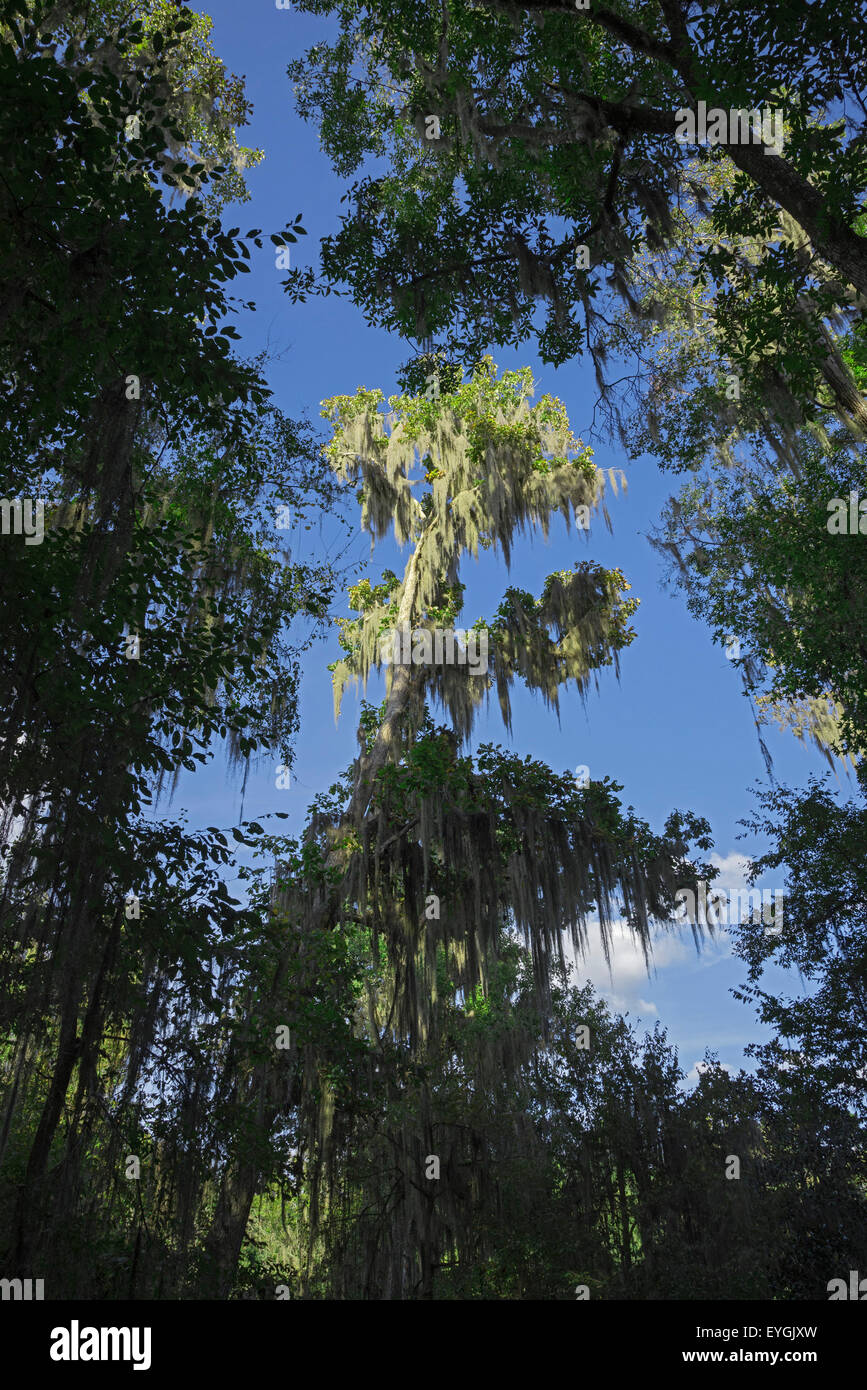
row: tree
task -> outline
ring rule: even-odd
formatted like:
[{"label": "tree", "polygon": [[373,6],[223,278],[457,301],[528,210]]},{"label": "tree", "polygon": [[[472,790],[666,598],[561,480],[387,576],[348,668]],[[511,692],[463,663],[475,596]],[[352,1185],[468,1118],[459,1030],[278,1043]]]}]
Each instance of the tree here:
[{"label": "tree", "polygon": [[[822,751],[855,756],[863,741],[858,705],[865,680],[859,654],[859,550],[841,538],[850,532],[848,508],[855,492],[855,511],[864,482],[863,443],[857,440],[864,403],[853,384],[851,398],[841,387],[847,358],[857,367],[859,332],[828,342],[817,357],[811,357],[807,338],[784,334],[778,315],[768,310],[764,342],[739,334],[729,357],[706,286],[698,293],[683,272],[682,258],[708,230],[706,223],[680,216],[672,246],[637,265],[641,314],[622,309],[600,340],[606,351],[636,363],[616,398],[605,398],[606,423],[634,460],[651,451],[667,470],[687,475],[679,495],[670,499],[650,539],[668,563],[668,579],[683,591],[694,614],[707,619],[717,640],[723,640],[741,671],[760,724],[772,719],[815,741]],[[785,386],[799,378],[799,408],[787,407]]]},{"label": "tree", "polygon": [[[76,487],[95,490],[104,508],[130,503],[129,473],[134,436],[149,402],[175,445],[181,428],[219,429],[240,441],[268,396],[257,371],[231,357],[237,330],[225,320],[236,308],[227,286],[248,269],[249,249],[235,228],[224,232],[193,195],[177,208],[167,207],[162,194],[210,184],[216,196],[231,196],[221,169],[166,156],[189,140],[191,114],[172,115],[173,89],[191,22],[173,15],[165,30],[147,30],[138,20],[100,34],[81,5],[62,7],[70,42],[60,49],[63,30],[45,32],[30,8],[7,4],[0,16],[0,84],[3,95],[2,135],[10,151],[0,195],[3,270],[0,279],[0,367],[9,386],[0,411],[4,469],[11,487],[37,497],[42,476],[58,470]],[[298,220],[276,240],[296,240]],[[140,121],[135,140],[126,129],[131,115]],[[65,460],[78,456],[77,470]]]},{"label": "tree", "polygon": [[[45,509],[47,527],[37,546],[4,534],[5,651],[2,742],[3,890],[0,906],[0,955],[14,1005],[8,1014],[13,1082],[2,1123],[14,1174],[10,1257],[26,1268],[84,1201],[88,1143],[106,1140],[93,1109],[110,1105],[100,1083],[100,1062],[111,1022],[130,1030],[122,1092],[135,1091],[145,1056],[165,1024],[159,990],[178,950],[177,905],[164,870],[155,864],[154,916],[145,929],[129,928],[125,904],[155,844],[181,877],[203,852],[177,825],[154,837],[141,822],[164,782],[208,759],[220,737],[240,761],[277,747],[288,762],[297,725],[298,639],[287,640],[293,618],[324,619],[334,574],[328,565],[287,563],[268,519],[275,497],[298,510],[337,498],[303,430],[269,408],[259,365],[240,362],[229,351],[234,329],[216,327],[230,307],[226,287],[249,252],[190,199],[181,209],[167,209],[161,194],[191,172],[193,187],[207,172],[166,158],[166,141],[190,139],[194,104],[177,123],[161,116],[192,53],[183,16],[158,5],[143,24],[118,21],[114,7],[5,5],[0,16],[0,74],[4,126],[12,151],[3,184],[5,250],[0,361],[20,379],[0,426],[7,483]],[[154,970],[156,987],[138,997],[135,976]],[[125,128],[131,101],[142,120],[137,136]],[[138,930],[149,937],[146,951],[125,950]],[[47,1177],[56,1163],[64,1178],[58,1185]],[[199,920],[203,950],[211,918]],[[171,903],[160,918],[161,891]]]},{"label": "tree", "polygon": [[[536,338],[543,360],[560,363],[589,348],[607,312],[599,275],[633,306],[635,258],[668,245],[680,210],[706,211],[712,238],[683,264],[687,284],[710,284],[713,311],[726,344],[764,352],[775,339],[799,345],[789,358],[805,357],[785,386],[796,404],[804,398],[803,375],[826,359],[828,318],[860,319],[867,290],[867,251],[859,218],[864,210],[863,3],[843,4],[827,24],[808,3],[777,9],[656,0],[651,4],[614,3],[578,10],[564,0],[454,4],[421,15],[414,6],[347,5],[311,0],[304,8],[338,17],[341,35],[290,64],[299,113],[319,123],[322,141],[338,172],[349,176],[369,154],[390,159],[389,172],[357,181],[346,195],[353,205],[338,234],[322,242],[322,267],[327,284],[345,283],[371,320],[417,338],[440,336],[449,356],[473,363],[488,345]],[[687,119],[700,120],[699,105],[726,118],[708,145]],[[293,295],[308,292],[315,279],[299,270],[286,281]],[[746,259],[729,238],[752,240],[756,254]],[[844,363],[837,387],[852,399],[852,379]],[[543,327],[535,316],[540,299],[548,308]]]},{"label": "tree", "polygon": [[[734,994],[755,1006],[762,1022],[775,1030],[771,1040],[746,1049],[757,1059],[766,1128],[768,1182],[779,1187],[778,1253],[772,1267],[775,1288],[786,1288],[788,1297],[827,1297],[830,1281],[855,1268],[867,1234],[867,1152],[865,1145],[865,930],[865,847],[867,840],[863,796],[839,805],[821,780],[812,778],[806,789],[775,788],[761,794],[757,809],[743,824],[770,839],[770,848],[752,863],[752,880],[767,872],[785,873],[785,908],[778,933],[768,934],[752,920],[740,924],[734,950],[748,965],[750,982]],[[802,987],[799,997],[760,985],[769,963],[797,969]]]},{"label": "tree", "polygon": [[[865,943],[864,912],[865,886],[864,848],[867,843],[867,815],[862,798],[839,805],[821,780],[811,777],[808,788],[798,792],[782,786],[761,795],[760,808],[744,824],[772,839],[772,847],[752,864],[753,880],[765,872],[786,873],[785,911],[779,932],[770,936],[750,921],[741,926],[736,951],[748,963],[750,984],[736,996],[755,1003],[762,1021],[775,1029],[772,1042],[752,1048],[766,1072],[773,1072],[783,1087],[790,1069],[795,1087],[807,1072],[824,1096],[855,1115],[863,1127],[867,1100],[867,1073],[864,1056],[867,1015],[864,969]],[[798,999],[789,999],[757,987],[769,961],[797,970],[809,993]]]},{"label": "tree", "polygon": [[[107,1013],[135,993],[121,947],[119,933],[143,931],[161,962],[178,948],[174,930],[158,931],[160,896],[169,892],[167,874],[150,870],[153,836],[141,822],[163,782],[208,760],[221,737],[240,761],[274,748],[290,763],[297,724],[298,655],[306,643],[287,639],[292,620],[325,618],[333,578],[328,566],[287,564],[261,508],[271,489],[309,507],[316,474],[290,421],[265,420],[243,454],[232,457],[206,441],[174,467],[153,468],[129,548],[105,585],[105,556],[92,557],[96,524],[84,511],[69,525],[51,527],[38,551],[17,544],[3,569],[3,590],[8,612],[29,612],[33,621],[7,647],[3,702],[4,895],[0,907],[4,974],[18,982],[9,1023],[28,1048],[27,1065],[8,1104],[6,1126],[20,1106],[42,1090],[32,1070],[46,1065],[51,1079],[31,1142],[21,1186],[18,1257],[22,1264],[32,1258],[32,1239],[48,1240],[66,1208],[53,1206],[58,1190],[45,1180],[70,1088],[85,1074],[95,1079]],[[66,1186],[74,1191],[78,1150],[75,1120],[67,1130]],[[162,853],[187,867],[186,832],[178,825],[174,849],[166,826]],[[129,893],[145,900],[146,927],[123,927]],[[81,577],[89,563],[99,608],[81,604]],[[141,882],[156,873],[156,903]]]},{"label": "tree", "polygon": [[[359,486],[363,525],[377,538],[390,529],[412,547],[402,581],[387,573],[381,586],[364,581],[349,593],[358,618],[341,623],[344,658],[332,667],[337,702],[347,679],[387,668],[384,707],[362,720],[351,790],[314,811],[307,834],[324,868],[312,887],[298,874],[283,873],[274,907],[296,931],[287,933],[287,963],[295,937],[349,920],[360,923],[388,964],[384,1032],[418,1050],[436,1035],[436,977],[441,951],[464,997],[486,987],[506,921],[522,934],[530,950],[540,1008],[546,1008],[552,962],[563,959],[564,932],[581,951],[594,913],[607,946],[615,902],[649,951],[651,922],[671,920],[677,886],[697,880],[689,845],[708,848],[707,825],[689,814],[672,813],[661,836],[620,806],[615,785],[600,780],[583,789],[538,764],[483,748],[475,761],[458,756],[484,695],[495,683],[506,722],[509,686],[519,676],[556,706],[561,688],[573,680],[583,694],[597,669],[613,663],[633,634],[627,625],[636,604],[622,598],[626,580],[587,562],[549,578],[541,599],[510,589],[492,624],[478,619],[472,631],[490,643],[491,675],[434,658],[392,662],[394,634],[408,634],[424,648],[460,615],[460,557],[487,545],[510,556],[513,537],[531,523],[546,529],[556,510],[569,521],[579,507],[600,508],[605,480],[571,430],[562,403],[548,396],[530,407],[531,378],[527,370],[501,375],[488,359],[454,390],[392,397],[390,418],[379,414],[380,392],[365,390],[323,403],[334,433],[326,451],[337,474]],[[238,1258],[259,1172],[239,1146],[225,1171],[210,1245],[218,1287],[225,1294]],[[250,1079],[238,1106],[259,1116],[258,1129],[266,1139],[277,1119],[287,1083],[279,1055],[249,1059]],[[335,1102],[319,1070],[315,1147],[326,1173]],[[428,699],[443,705],[452,726],[438,734],[427,731]],[[258,1007],[272,1009],[280,998],[282,967],[277,968],[270,1000]]]},{"label": "tree", "polygon": [[[708,621],[718,641],[738,641],[735,663],[743,670],[747,690],[756,697],[764,719],[771,716],[803,737],[807,732],[823,749],[857,761],[867,747],[864,702],[865,679],[864,618],[865,564],[857,527],[857,503],[863,483],[863,467],[844,446],[826,449],[814,441],[800,441],[798,475],[757,463],[716,470],[708,482],[689,484],[667,506],[653,541],[671,562],[671,571],[695,615]],[[856,512],[854,535],[849,532],[849,513],[854,495]],[[834,517],[845,511],[846,527],[831,530]]]},{"label": "tree", "polygon": [[[114,72],[122,71],[132,105],[124,133],[129,141],[140,136],[141,114],[134,104],[141,91],[141,75],[158,67],[163,117],[169,118],[179,134],[171,135],[162,159],[166,174],[182,155],[190,157],[198,172],[185,178],[182,194],[200,193],[205,210],[216,216],[228,202],[250,200],[243,171],[260,164],[264,153],[239,144],[237,128],[247,124],[251,108],[245,96],[243,79],[226,72],[224,63],[215,53],[210,39],[212,19],[172,0],[92,0],[85,6],[72,2],[46,6],[38,0],[29,0],[28,5],[13,7],[37,21],[42,32],[50,30],[58,46],[63,43],[98,68],[109,50]],[[82,47],[94,31],[101,37],[97,53]],[[199,173],[211,174],[220,171],[210,190],[205,189]]]}]

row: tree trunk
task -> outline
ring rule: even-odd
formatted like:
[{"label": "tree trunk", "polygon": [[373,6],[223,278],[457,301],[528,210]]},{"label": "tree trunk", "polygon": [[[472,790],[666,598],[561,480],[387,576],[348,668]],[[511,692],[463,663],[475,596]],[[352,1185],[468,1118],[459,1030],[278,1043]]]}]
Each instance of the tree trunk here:
[{"label": "tree trunk", "polygon": [[867,296],[867,240],[828,216],[825,201],[817,190],[803,178],[781,156],[766,152],[766,147],[755,145],[728,145],[726,151],[733,163],[750,177],[770,198],[791,215],[807,234],[819,255],[838,270],[846,281]]},{"label": "tree trunk", "polygon": [[205,1245],[207,1264],[202,1286],[208,1297],[215,1300],[227,1300],[231,1292],[259,1176],[259,1167],[252,1161],[230,1162],[224,1173],[215,1214]]}]

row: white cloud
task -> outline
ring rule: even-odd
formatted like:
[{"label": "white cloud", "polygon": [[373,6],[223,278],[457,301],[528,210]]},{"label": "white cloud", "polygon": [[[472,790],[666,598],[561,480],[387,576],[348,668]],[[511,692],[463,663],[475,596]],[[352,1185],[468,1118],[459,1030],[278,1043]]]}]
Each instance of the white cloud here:
[{"label": "white cloud", "polygon": [[[636,1013],[658,1017],[658,1006],[642,997],[642,991],[650,977],[640,942],[625,921],[612,922],[610,937],[610,965],[606,961],[598,925],[588,924],[588,952],[576,960],[576,983],[581,984],[589,979],[600,994],[615,1011]],[[681,965],[690,958],[691,946],[678,935],[660,933],[653,941],[649,964],[651,974],[674,964]]]},{"label": "white cloud", "polygon": [[724,857],[714,852],[710,855],[711,863],[721,871],[713,884],[714,889],[719,889],[725,892],[730,892],[747,887],[746,873],[750,865],[750,859],[737,852],[732,852]]},{"label": "white cloud", "polygon": [[[718,927],[714,941],[706,937],[698,956],[688,926],[675,931],[658,930],[651,938],[651,953],[646,963],[639,939],[624,920],[617,920],[611,924],[609,962],[606,962],[598,923],[588,923],[588,950],[584,957],[573,958],[575,966],[574,984],[580,985],[589,980],[614,1012],[637,1014],[646,1017],[659,1017],[659,1012],[655,1003],[643,997],[648,981],[673,968],[692,974],[716,964],[731,955],[730,941],[726,932]],[[728,856],[732,860],[743,856]]]},{"label": "white cloud", "polygon": [[[689,1082],[697,1082],[701,1074],[708,1070],[708,1064],[703,1061],[696,1061],[691,1069],[686,1075],[685,1080]],[[720,1063],[720,1068],[729,1074],[732,1068],[726,1063]]]},{"label": "white cloud", "polygon": [[[639,939],[623,920],[612,923],[610,933],[610,965],[606,961],[598,925],[588,924],[588,953],[578,961],[579,970],[584,977],[606,982],[607,987],[631,988],[648,978],[648,970]],[[650,962],[652,970],[686,959],[689,951],[679,935],[661,934],[654,942]]]}]

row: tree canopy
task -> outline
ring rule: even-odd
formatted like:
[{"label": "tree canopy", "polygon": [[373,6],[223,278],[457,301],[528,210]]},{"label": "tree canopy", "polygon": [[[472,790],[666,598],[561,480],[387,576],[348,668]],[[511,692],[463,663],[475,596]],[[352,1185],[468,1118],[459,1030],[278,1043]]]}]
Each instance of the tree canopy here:
[{"label": "tree canopy", "polygon": [[[345,284],[371,320],[414,338],[440,337],[449,355],[470,363],[490,344],[536,341],[543,360],[558,364],[593,346],[613,292],[636,308],[635,261],[666,248],[684,208],[707,214],[707,237],[682,264],[687,285],[711,287],[714,316],[729,351],[737,342],[754,364],[775,366],[781,388],[800,401],[804,358],[816,358],[828,315],[860,319],[867,285],[867,255],[861,224],[865,179],[863,3],[843,4],[828,16],[809,3],[778,7],[658,0],[577,7],[564,1],[447,3],[438,10],[314,0],[300,8],[335,16],[341,27],[337,41],[318,44],[289,67],[299,112],[317,122],[323,146],[340,174],[351,175],[372,155],[388,159],[387,172],[363,174],[346,192],[350,206],[339,232],[322,243],[322,272],[329,284]],[[726,115],[724,126],[685,133],[684,113],[700,118],[700,106]],[[779,340],[793,337],[799,346],[791,361],[765,363]],[[297,270],[286,284],[296,296],[313,287],[313,278]],[[751,239],[757,252],[749,258],[733,240]],[[738,112],[754,113],[750,133],[735,119]]]}]

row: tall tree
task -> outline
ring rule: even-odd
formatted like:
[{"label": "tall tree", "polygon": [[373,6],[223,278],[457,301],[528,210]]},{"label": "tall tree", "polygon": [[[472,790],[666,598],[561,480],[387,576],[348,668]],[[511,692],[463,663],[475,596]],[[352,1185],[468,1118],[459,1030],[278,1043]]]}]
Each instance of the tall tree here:
[{"label": "tall tree", "polygon": [[[133,1086],[142,1058],[162,1023],[152,993],[142,1015],[129,1003],[141,959],[124,951],[125,898],[141,875],[149,841],[139,821],[164,779],[207,760],[221,736],[241,758],[278,747],[288,762],[297,725],[298,645],[286,640],[293,617],[324,618],[332,576],[328,565],[289,565],[269,520],[275,500],[297,509],[336,497],[302,430],[267,407],[260,367],[232,357],[227,286],[250,253],[192,198],[171,210],[162,196],[189,176],[191,192],[208,171],[170,158],[172,143],[194,138],[195,103],[162,117],[178,96],[178,75],[193,62],[186,19],[171,6],[146,7],[145,22],[118,16],[116,6],[5,4],[0,15],[1,118],[11,151],[0,198],[5,200],[0,362],[18,380],[0,418],[5,488],[44,509],[45,534],[24,539],[4,523],[2,579],[6,619],[2,746],[3,888],[0,923],[4,977],[15,984],[6,1023],[13,1036],[13,1082],[3,1121],[19,1196],[11,1224],[13,1254],[22,1269],[54,1238],[77,1201],[93,1107],[106,1102],[97,1080],[105,1031],[120,1010],[137,1041],[123,1086]],[[163,940],[152,921],[159,979],[177,942],[171,912]],[[190,860],[183,829],[175,826],[176,845],[163,850],[184,872]],[[60,1188],[46,1178],[53,1163],[65,1173]],[[226,194],[218,167],[210,179]]]},{"label": "tall tree", "polygon": [[[437,631],[444,642],[461,610],[460,559],[484,546],[511,556],[514,537],[531,525],[547,531],[552,514],[585,520],[602,506],[605,478],[570,429],[562,403],[547,396],[531,407],[532,380],[528,370],[502,373],[487,358],[465,383],[452,379],[440,390],[434,373],[426,393],[392,396],[388,417],[380,412],[381,392],[364,390],[323,403],[334,434],[326,450],[338,475],[358,484],[363,526],[377,539],[390,530],[411,549],[402,581],[387,573],[381,586],[364,581],[349,594],[358,617],[342,623],[343,659],[332,668],[337,703],[346,680],[386,668],[386,697],[377,717],[363,719],[350,795],[313,816],[308,833],[320,854],[324,873],[313,886],[287,873],[274,905],[301,934],[349,919],[360,921],[390,966],[385,1031],[419,1048],[436,1032],[436,966],[442,950],[464,995],[483,987],[497,959],[502,925],[510,921],[529,944],[540,1005],[548,998],[550,964],[563,958],[564,932],[583,951],[591,918],[597,913],[606,949],[616,903],[649,951],[651,922],[671,919],[676,888],[697,876],[689,857],[690,841],[708,847],[706,823],[673,812],[661,837],[622,808],[609,782],[593,782],[585,789],[541,766],[482,749],[476,765],[457,753],[486,694],[494,684],[508,725],[510,685],[519,678],[555,706],[571,681],[583,695],[600,667],[614,665],[633,634],[628,624],[637,604],[623,597],[624,576],[586,561],[548,578],[541,598],[510,588],[491,623],[480,619],[465,636],[468,651],[485,642],[486,666],[436,657]],[[237,1260],[258,1178],[257,1166],[239,1148],[226,1170],[210,1244],[218,1286],[223,1292]],[[276,1054],[252,1062],[243,1103],[266,1137],[276,1120],[286,1085],[285,1068]],[[442,705],[451,726],[439,739],[424,734],[428,700]],[[334,1109],[325,1078],[319,1078],[320,1153],[328,1160],[320,1126],[330,1129]],[[413,646],[407,660],[395,655],[394,638]],[[280,998],[282,971],[276,969],[270,1007]],[[296,949],[290,932],[285,963]]]}]

